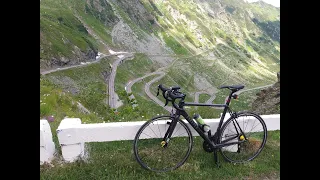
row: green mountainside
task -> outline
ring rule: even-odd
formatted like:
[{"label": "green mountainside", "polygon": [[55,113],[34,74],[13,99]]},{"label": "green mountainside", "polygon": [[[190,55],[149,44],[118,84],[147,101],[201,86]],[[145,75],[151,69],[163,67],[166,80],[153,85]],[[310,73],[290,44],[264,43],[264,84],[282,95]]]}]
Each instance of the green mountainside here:
[{"label": "green mountainside", "polygon": [[[164,72],[164,76],[150,86],[150,92],[155,95],[157,85],[161,83],[167,86],[181,85],[181,91],[187,93],[187,101],[194,101],[196,92],[206,92],[200,96],[200,101],[204,102],[215,94],[214,103],[223,103],[228,91],[217,89],[221,85],[244,84],[247,89],[273,84],[277,81],[277,74],[280,70],[280,8],[274,7],[261,1],[250,3],[240,0],[100,0],[40,0],[40,72],[45,72],[51,70],[58,70],[41,76],[40,87],[40,117],[53,115],[60,119],[66,116],[80,117],[84,122],[131,121],[144,120],[159,114],[169,113],[163,108],[154,102],[145,92],[145,84],[158,77],[160,72]],[[117,108],[109,107],[108,100],[110,94],[108,90],[113,64],[120,58],[112,53],[112,52],[130,52],[134,57],[129,60],[125,60],[118,65],[114,83],[114,89],[120,104]],[[244,92],[240,97],[239,101],[233,104],[235,110],[250,109],[252,103],[256,97],[257,90]],[[218,117],[222,110],[212,109],[189,108],[190,112],[198,111],[206,118]],[[106,56],[98,62],[80,67],[63,70],[57,69],[96,61],[96,57],[101,53]],[[125,87],[128,83],[143,76],[147,76],[131,86],[134,99],[130,99]],[[138,104],[135,109],[131,104]]]}]

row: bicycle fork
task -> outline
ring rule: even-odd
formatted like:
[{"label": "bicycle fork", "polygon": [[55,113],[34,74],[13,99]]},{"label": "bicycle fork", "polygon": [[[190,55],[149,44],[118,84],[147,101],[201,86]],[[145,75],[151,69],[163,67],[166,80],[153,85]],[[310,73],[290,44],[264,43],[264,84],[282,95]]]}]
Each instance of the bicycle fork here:
[{"label": "bicycle fork", "polygon": [[178,119],[177,117],[173,117],[173,121],[172,119],[171,123],[167,122],[169,125],[170,123],[169,127],[164,136],[161,143],[164,148],[167,147],[171,137],[176,126]]}]

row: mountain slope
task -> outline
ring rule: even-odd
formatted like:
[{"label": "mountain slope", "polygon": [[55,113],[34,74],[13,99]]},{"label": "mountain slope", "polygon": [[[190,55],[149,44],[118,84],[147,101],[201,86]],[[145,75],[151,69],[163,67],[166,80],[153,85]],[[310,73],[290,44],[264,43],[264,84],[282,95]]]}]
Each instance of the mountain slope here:
[{"label": "mountain slope", "polygon": [[257,92],[257,97],[252,104],[252,111],[253,111],[259,114],[279,114],[280,112],[280,71],[278,74],[278,82],[276,82],[273,86],[262,90],[258,93]]},{"label": "mountain slope", "polygon": [[[134,0],[71,0],[67,1],[57,0],[41,0],[40,5],[40,70],[53,69],[89,61],[94,61],[99,51],[108,56],[113,51],[127,51],[135,54],[135,59],[119,65],[115,80],[115,90],[124,104],[118,111],[129,111],[131,105],[127,101],[124,89],[128,82],[156,71],[160,71],[165,73],[162,79],[151,85],[150,92],[155,95],[157,84],[162,83],[168,86],[177,85],[181,86],[183,91],[187,93],[187,100],[192,102],[197,91],[217,96],[213,102],[222,103],[227,91],[221,91],[216,87],[226,84],[245,84],[247,89],[266,85],[276,82],[276,74],[280,69],[280,9],[262,2],[249,3],[239,0]],[[155,108],[156,104],[144,93],[140,92],[145,88],[139,87],[148,81],[144,81],[133,85],[132,89],[135,96],[140,104],[148,100],[151,105],[143,107],[152,109],[154,113],[161,112]],[[80,73],[88,67],[81,69],[72,69],[73,74],[61,72],[45,75],[50,80],[54,79],[58,82],[65,78],[73,79],[75,74]],[[99,79],[104,70],[102,69],[90,75],[92,79]],[[100,92],[104,90],[101,85],[94,85],[95,80],[88,84]],[[81,86],[84,95],[89,90]],[[74,84],[66,84],[70,88],[76,88]],[[107,86],[108,75],[104,84]],[[100,116],[107,116],[100,111]],[[144,117],[148,109],[143,111]],[[95,110],[87,107],[91,112]],[[246,104],[253,103],[249,100]],[[80,84],[81,79],[77,79]]]}]

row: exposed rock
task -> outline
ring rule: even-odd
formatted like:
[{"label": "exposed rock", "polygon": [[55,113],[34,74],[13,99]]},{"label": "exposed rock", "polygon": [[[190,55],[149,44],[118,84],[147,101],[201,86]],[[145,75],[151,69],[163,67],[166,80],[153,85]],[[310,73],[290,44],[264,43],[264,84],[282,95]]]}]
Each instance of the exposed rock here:
[{"label": "exposed rock", "polygon": [[213,18],[215,18],[215,16],[213,12],[208,12],[208,15]]},{"label": "exposed rock", "polygon": [[64,57],[61,57],[60,61],[64,64],[67,64],[70,60]]},{"label": "exposed rock", "polygon": [[81,104],[82,103],[77,102],[77,106],[79,111],[86,114],[90,114],[90,111]]},{"label": "exposed rock", "polygon": [[109,78],[109,77],[111,73],[111,71],[104,71],[103,70],[102,75],[106,81],[107,83]]},{"label": "exposed rock", "polygon": [[277,82],[272,86],[262,90],[258,93],[257,94],[258,97],[257,98],[252,104],[252,111],[256,113],[265,115],[268,114],[280,114],[280,73],[281,72],[277,73],[278,78],[278,82]]},{"label": "exposed rock", "polygon": [[81,51],[78,47],[74,46],[73,52],[73,56],[71,57],[63,57],[65,56],[58,57],[52,57],[49,62],[44,59],[40,59],[43,61],[40,61],[40,70],[52,69],[67,66],[79,64],[82,62],[87,61],[92,61],[96,60],[96,57],[98,53],[96,50],[90,49],[89,49],[85,52]]},{"label": "exposed rock", "polygon": [[80,88],[79,87],[74,80],[69,77],[66,76],[62,77],[54,76],[50,76],[49,78],[53,83],[58,85],[61,86],[64,91],[72,93],[73,95],[77,95],[80,91]]},{"label": "exposed rock", "polygon": [[151,35],[144,33],[140,32],[144,35],[138,39],[138,34],[133,31],[129,25],[122,21],[118,21],[120,22],[116,25],[114,27],[111,34],[113,43],[116,44],[120,45],[128,51],[135,52],[140,52],[145,53],[149,55],[158,55],[158,56],[150,56],[150,59],[164,66],[173,61],[173,58],[169,57],[163,57],[161,56],[160,55],[164,54],[172,54],[172,50],[163,45],[162,44],[159,39],[157,39],[155,35]]},{"label": "exposed rock", "polygon": [[86,56],[86,59],[95,60],[96,57],[98,52],[91,49],[89,50],[88,50],[85,56]]}]

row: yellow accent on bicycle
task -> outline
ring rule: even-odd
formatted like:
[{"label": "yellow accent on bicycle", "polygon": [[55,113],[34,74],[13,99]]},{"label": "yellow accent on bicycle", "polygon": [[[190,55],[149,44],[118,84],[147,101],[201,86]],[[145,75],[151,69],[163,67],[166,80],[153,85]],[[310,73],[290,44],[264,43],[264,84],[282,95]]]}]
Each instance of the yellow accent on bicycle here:
[{"label": "yellow accent on bicycle", "polygon": [[161,144],[162,147],[164,147],[166,143],[165,141],[162,141]]},{"label": "yellow accent on bicycle", "polygon": [[245,139],[243,135],[241,135],[239,139],[241,140],[241,141]]}]

